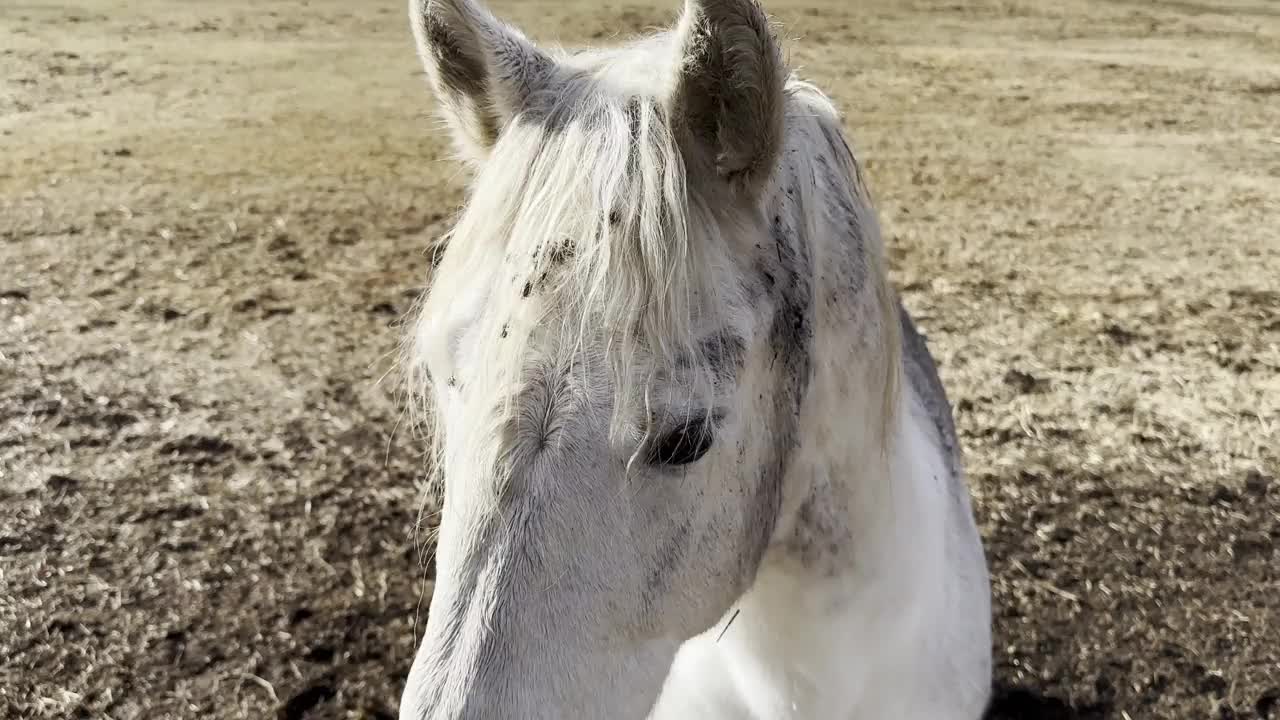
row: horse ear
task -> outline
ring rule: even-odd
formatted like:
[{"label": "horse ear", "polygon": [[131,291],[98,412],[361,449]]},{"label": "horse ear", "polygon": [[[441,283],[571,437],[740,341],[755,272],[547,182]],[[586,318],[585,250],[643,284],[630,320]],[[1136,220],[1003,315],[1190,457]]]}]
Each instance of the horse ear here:
[{"label": "horse ear", "polygon": [[785,72],[780,52],[766,15],[755,0],[688,0],[676,34],[682,56],[678,64],[674,100],[674,117],[683,123],[695,144],[708,151],[719,174],[735,184],[756,192],[768,178],[778,155],[783,136]]},{"label": "horse ear", "polygon": [[470,0],[409,0],[410,17],[419,55],[459,149],[472,161],[483,160],[506,124],[535,90],[549,78],[554,67],[553,61],[539,50],[519,31],[494,18],[490,13]]}]

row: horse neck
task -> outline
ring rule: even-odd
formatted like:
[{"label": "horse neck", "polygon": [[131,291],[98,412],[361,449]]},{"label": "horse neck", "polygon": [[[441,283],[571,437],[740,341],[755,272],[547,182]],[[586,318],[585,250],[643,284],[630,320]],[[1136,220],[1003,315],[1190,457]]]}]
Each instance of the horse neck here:
[{"label": "horse neck", "polygon": [[795,255],[809,258],[812,375],[800,412],[799,446],[793,451],[773,542],[750,589],[730,611],[734,617],[719,643],[739,672],[753,680],[767,714],[820,717],[844,716],[859,691],[848,678],[864,676],[856,666],[876,659],[866,650],[904,622],[904,600],[926,584],[922,579],[942,572],[939,538],[947,522],[944,508],[932,500],[928,483],[946,472],[942,459],[920,440],[912,388],[896,391],[902,363],[896,298],[889,287],[881,256],[879,230],[857,167],[840,134],[838,119],[799,93],[793,99],[788,147],[766,210],[796,230],[787,236]]},{"label": "horse neck", "polygon": [[803,523],[802,508],[831,516],[819,519],[848,528],[861,542],[880,519],[858,515],[883,511],[895,474],[894,448],[911,439],[906,387],[900,394],[901,342],[897,300],[888,283],[878,223],[858,165],[841,132],[838,116],[824,96],[810,85],[792,83],[788,141],[769,204],[770,216],[782,218],[791,231],[778,238],[794,244],[793,256],[806,258],[809,272],[812,374],[801,413],[801,441],[786,488],[779,524],[779,538]]}]

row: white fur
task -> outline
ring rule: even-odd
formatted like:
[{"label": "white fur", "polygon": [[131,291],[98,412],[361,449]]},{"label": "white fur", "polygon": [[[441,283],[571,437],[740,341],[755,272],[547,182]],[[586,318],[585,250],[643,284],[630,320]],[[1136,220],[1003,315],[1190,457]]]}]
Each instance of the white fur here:
[{"label": "white fur", "polygon": [[[981,717],[989,694],[990,641],[987,579],[967,501],[958,504],[943,482],[949,472],[937,454],[927,417],[913,391],[902,396],[894,450],[887,462],[866,457],[886,489],[884,501],[866,506],[851,522],[861,529],[859,554],[849,572],[833,578],[813,578],[780,556],[766,561],[754,586],[716,626],[685,643],[675,659],[661,698],[650,717],[657,720],[697,717],[705,720],[811,718],[931,720]],[[814,458],[813,463],[826,464],[830,458]]]},{"label": "white fur", "polygon": [[[945,400],[909,373],[896,296],[889,287],[876,218],[856,160],[844,148],[838,115],[816,87],[784,77],[765,17],[752,0],[691,0],[677,29],[631,45],[552,59],[466,0],[410,0],[419,49],[461,148],[479,169],[408,346],[409,381],[433,426],[436,468],[446,486],[437,551],[438,574],[426,631],[401,703],[404,720],[519,718],[806,718],[975,720],[983,710],[990,684],[990,607],[986,567],[957,455],[938,414]],[[677,469],[651,462],[646,447],[706,413],[715,441],[703,458]],[[706,340],[724,337],[721,350],[740,348],[732,367],[716,366]],[[510,66],[523,58],[537,71]]]}]

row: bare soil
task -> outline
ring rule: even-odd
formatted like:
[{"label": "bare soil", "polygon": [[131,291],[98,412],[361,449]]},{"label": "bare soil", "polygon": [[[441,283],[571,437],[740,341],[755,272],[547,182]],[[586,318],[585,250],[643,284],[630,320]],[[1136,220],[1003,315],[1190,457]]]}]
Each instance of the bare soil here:
[{"label": "bare soil", "polygon": [[[429,277],[429,248],[461,201],[465,177],[450,158],[416,65],[401,0],[5,1],[0,9],[0,718],[392,718],[431,590],[418,514],[423,441],[407,428],[393,367],[404,314]],[[768,2],[790,40],[791,61],[839,101],[879,199],[896,282],[931,339],[956,409],[994,578],[998,718],[1280,718],[1280,30],[1280,5],[1266,0],[1178,1]],[[678,3],[528,2],[493,3],[540,39],[600,43],[670,21]]]}]

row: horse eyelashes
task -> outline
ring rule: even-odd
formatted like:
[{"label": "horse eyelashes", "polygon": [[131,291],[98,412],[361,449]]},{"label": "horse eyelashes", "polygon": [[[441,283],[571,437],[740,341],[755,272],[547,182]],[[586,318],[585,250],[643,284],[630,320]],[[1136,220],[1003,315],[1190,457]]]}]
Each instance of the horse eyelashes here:
[{"label": "horse eyelashes", "polygon": [[705,420],[687,423],[662,437],[652,447],[649,456],[650,464],[665,466],[679,466],[692,463],[703,457],[713,444],[714,436],[711,428]]}]

